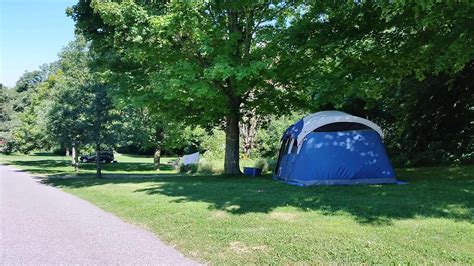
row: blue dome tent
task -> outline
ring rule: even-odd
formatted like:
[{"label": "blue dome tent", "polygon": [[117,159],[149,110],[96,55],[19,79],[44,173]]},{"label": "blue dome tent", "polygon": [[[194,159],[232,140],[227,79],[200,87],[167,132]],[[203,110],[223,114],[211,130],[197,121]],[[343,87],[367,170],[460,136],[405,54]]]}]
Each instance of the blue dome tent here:
[{"label": "blue dome tent", "polygon": [[394,171],[382,142],[382,131],[380,127],[371,121],[342,112],[336,111],[322,111],[310,115],[300,120],[288,128],[282,136],[278,162],[275,170],[274,177],[290,184],[305,186],[312,185],[338,185],[361,184],[384,184],[397,183]]}]

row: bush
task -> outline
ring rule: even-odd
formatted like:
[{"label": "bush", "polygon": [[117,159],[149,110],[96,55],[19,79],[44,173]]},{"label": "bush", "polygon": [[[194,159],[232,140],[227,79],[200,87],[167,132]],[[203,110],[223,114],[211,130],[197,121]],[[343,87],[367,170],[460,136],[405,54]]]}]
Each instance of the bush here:
[{"label": "bush", "polygon": [[198,164],[198,167],[199,165],[197,172],[205,174],[212,174],[214,173],[213,170],[214,169],[212,164],[207,162],[203,162]]},{"label": "bush", "polygon": [[262,159],[258,159],[255,163],[254,167],[257,168],[263,169],[262,170],[262,172],[266,172],[268,169],[268,163],[266,159],[260,158]]},{"label": "bush", "polygon": [[[202,158],[198,164],[183,165],[182,163],[178,164],[177,168],[179,173],[186,174],[193,174],[197,173],[202,174],[222,174],[224,170],[223,165],[223,159],[218,159]],[[257,160],[245,159],[241,160],[241,167],[252,167],[261,168],[263,172],[272,172],[276,164],[276,160],[272,159],[261,158]]]},{"label": "bush", "polygon": [[180,164],[179,167],[179,173],[188,173],[193,174],[197,172],[199,167],[198,164],[187,164],[189,165]]},{"label": "bush", "polygon": [[256,162],[255,161],[254,167],[263,169],[262,170],[262,172],[273,172],[274,169],[276,165],[276,160],[272,159],[259,158]]},{"label": "bush", "polygon": [[0,139],[0,153],[9,154],[13,152],[14,148],[14,143],[12,141],[4,139]]},{"label": "bush", "polygon": [[277,163],[277,159],[269,159],[268,162],[268,171],[270,172],[274,172],[276,168]]},{"label": "bush", "polygon": [[251,158],[259,158],[263,157],[268,158],[277,156],[281,144],[280,140],[282,135],[288,127],[306,115],[306,113],[296,112],[289,115],[279,116],[272,115],[268,119],[269,122],[265,124],[257,130],[255,142],[255,148],[252,149],[250,155]]},{"label": "bush", "polygon": [[182,165],[184,164],[180,163],[178,166],[178,172],[184,174],[193,174],[197,173],[208,174],[217,174],[222,172],[224,170],[219,167],[219,162],[217,161],[211,161],[205,160],[197,164]]},{"label": "bush", "polygon": [[204,151],[204,155],[207,158],[211,159],[215,159],[224,158],[225,150],[225,135],[224,131],[215,129],[212,132],[212,134],[206,135],[203,139],[201,143],[201,147]]}]

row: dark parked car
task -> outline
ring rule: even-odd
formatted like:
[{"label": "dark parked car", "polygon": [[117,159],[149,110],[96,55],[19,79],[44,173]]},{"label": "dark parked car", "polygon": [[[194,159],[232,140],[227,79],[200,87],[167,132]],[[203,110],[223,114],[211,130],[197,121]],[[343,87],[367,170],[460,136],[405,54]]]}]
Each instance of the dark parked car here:
[{"label": "dark parked car", "polygon": [[[99,157],[100,155],[100,162],[103,163],[108,163],[115,162],[113,152],[111,151],[101,151]],[[96,154],[94,153],[95,154],[83,155],[80,157],[80,161],[84,163],[89,162],[95,162],[96,160]]]}]

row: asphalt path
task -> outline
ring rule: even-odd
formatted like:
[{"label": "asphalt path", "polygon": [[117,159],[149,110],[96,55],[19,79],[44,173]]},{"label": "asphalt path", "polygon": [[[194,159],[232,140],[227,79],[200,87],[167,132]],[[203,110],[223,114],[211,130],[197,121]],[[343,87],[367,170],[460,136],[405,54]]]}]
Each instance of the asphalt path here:
[{"label": "asphalt path", "polygon": [[112,214],[108,213],[81,199],[50,186],[42,184],[38,179],[27,173],[8,166],[0,165],[0,210],[1,228],[0,243],[1,259],[0,264],[5,265],[31,264],[36,265],[40,264],[111,265],[192,265],[197,263],[185,257],[175,249],[165,244],[150,232],[125,222]]}]

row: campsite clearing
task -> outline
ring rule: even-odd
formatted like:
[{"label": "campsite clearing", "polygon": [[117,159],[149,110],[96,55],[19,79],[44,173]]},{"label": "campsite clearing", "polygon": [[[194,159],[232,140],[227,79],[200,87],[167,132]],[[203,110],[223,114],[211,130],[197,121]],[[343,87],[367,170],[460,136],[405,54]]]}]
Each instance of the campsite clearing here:
[{"label": "campsite clearing", "polygon": [[[294,263],[343,262],[366,263],[474,263],[474,213],[474,166],[449,168],[443,167],[397,170],[397,179],[409,181],[408,185],[328,186],[312,187],[297,187],[278,182],[266,177],[258,178],[210,176],[167,176],[142,179],[96,179],[85,177],[66,179],[51,178],[43,180],[47,185],[55,186],[80,197],[126,220],[154,232],[163,240],[176,247],[185,254],[198,260],[215,264],[274,263],[281,264]],[[18,156],[0,156],[0,162],[25,167],[32,165],[28,170],[34,172],[41,171],[52,176],[61,169],[70,171],[71,167],[60,166],[66,162],[63,157]],[[128,170],[116,171],[139,176],[153,173],[139,170],[152,162],[148,159],[138,159],[128,163]],[[108,165],[110,174],[115,167],[125,167],[118,165]]]}]

